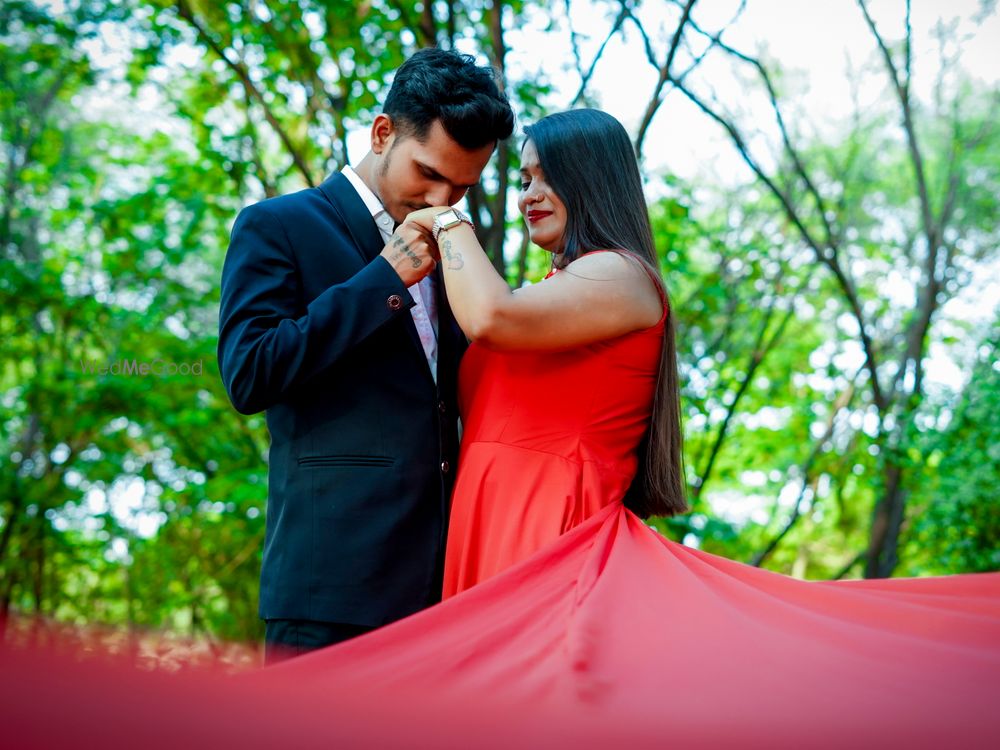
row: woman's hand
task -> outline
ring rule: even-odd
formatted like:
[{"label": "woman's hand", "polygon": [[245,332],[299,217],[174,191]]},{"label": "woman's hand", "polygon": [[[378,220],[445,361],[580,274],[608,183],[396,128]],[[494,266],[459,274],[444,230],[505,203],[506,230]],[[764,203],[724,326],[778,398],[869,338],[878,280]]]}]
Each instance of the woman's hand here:
[{"label": "woman's hand", "polygon": [[412,222],[417,224],[424,228],[428,233],[432,230],[433,224],[437,216],[443,212],[451,210],[451,207],[445,206],[434,206],[414,211],[407,215],[405,222]]}]

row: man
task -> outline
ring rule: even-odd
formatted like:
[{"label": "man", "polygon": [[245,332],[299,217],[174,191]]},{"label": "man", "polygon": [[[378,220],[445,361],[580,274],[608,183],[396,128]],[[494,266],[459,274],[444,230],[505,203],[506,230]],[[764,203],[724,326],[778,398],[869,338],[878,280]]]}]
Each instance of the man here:
[{"label": "man", "polygon": [[268,503],[259,613],[266,622],[266,657],[270,661],[342,641],[412,613],[439,600],[449,495],[457,456],[456,367],[466,343],[448,308],[431,240],[420,227],[404,222],[408,213],[422,207],[453,205],[477,182],[497,143],[512,134],[513,114],[490,69],[477,67],[470,56],[425,48],[398,69],[382,110],[371,127],[371,149],[354,171],[348,166],[319,186],[244,208],[235,222],[222,276],[219,358],[222,377],[235,408],[246,415],[266,410],[270,436]]}]

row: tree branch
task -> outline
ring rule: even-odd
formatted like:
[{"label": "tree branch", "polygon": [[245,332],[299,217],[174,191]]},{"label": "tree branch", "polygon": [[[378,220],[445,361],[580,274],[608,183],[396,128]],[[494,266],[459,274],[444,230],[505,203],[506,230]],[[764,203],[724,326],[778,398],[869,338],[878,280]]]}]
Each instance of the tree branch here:
[{"label": "tree branch", "polygon": [[295,166],[310,187],[314,187],[316,183],[304,158],[276,117],[258,88],[253,84],[246,66],[229,58],[224,49],[195,17],[187,0],[176,0],[179,15],[195,29],[199,38],[207,46],[236,74],[248,95],[256,100],[261,106],[268,122],[279,138],[291,157]]},{"label": "tree branch", "polygon": [[[587,86],[596,69],[596,65],[603,55],[607,45],[614,36],[620,30],[627,15],[627,11],[623,5],[607,35],[599,47],[587,70],[583,72],[579,53],[574,42],[574,53],[577,63],[577,69],[581,77],[580,87],[571,102],[570,107],[576,106],[584,96]],[[570,0],[566,0],[567,16],[569,18],[569,4]],[[571,39],[575,38],[575,32],[571,27]]]},{"label": "tree branch", "polygon": [[843,409],[847,408],[852,401],[856,391],[855,386],[856,379],[860,372],[859,370],[849,381],[848,386],[834,404],[829,414],[823,435],[816,441],[809,455],[799,468],[802,478],[802,486],[793,507],[793,512],[781,531],[761,550],[754,555],[749,564],[758,568],[773,552],[801,517],[803,501],[807,491],[811,485],[810,475],[816,460],[823,451],[824,444],[831,438],[835,428],[837,417]]},{"label": "tree branch", "polygon": [[424,46],[437,46],[437,26],[433,11],[434,3],[432,0],[424,0],[419,30],[424,39]]},{"label": "tree branch", "polygon": [[[745,373],[717,433],[704,468],[699,474],[692,488],[694,499],[700,497],[704,487],[711,475],[715,462],[727,435],[729,425],[736,412],[738,404],[747,391],[758,368],[781,337],[794,312],[794,305],[790,304],[788,310],[768,340],[767,335],[771,320],[776,309],[779,298],[775,296],[765,312],[763,321],[754,344]],[[807,276],[801,288],[808,284],[809,276]],[[775,281],[780,285],[780,276]],[[797,291],[791,295],[796,296]]]},{"label": "tree branch", "polygon": [[[268,172],[258,145],[258,134],[251,115],[252,100],[244,88],[245,94],[246,130],[249,141],[250,161],[257,170],[257,176],[261,183],[264,190],[265,197],[269,198],[277,195],[277,189]],[[244,189],[244,185],[236,185],[242,195]]]},{"label": "tree branch", "polygon": [[802,181],[815,204],[816,210],[824,227],[827,239],[826,245],[831,252],[838,252],[834,240],[837,234],[828,219],[826,204],[812,180],[791,140],[784,116],[778,101],[777,93],[769,73],[760,61],[738,50],[723,42],[720,34],[711,35],[701,30],[693,21],[692,28],[707,37],[716,46],[755,69],[765,85],[771,107],[774,113],[785,152],[791,160],[795,173]]},{"label": "tree branch", "polygon": [[[647,132],[655,115],[663,101],[661,94],[665,85],[670,78],[670,70],[681,41],[684,29],[690,18],[690,13],[697,0],[687,0],[682,12],[680,20],[672,38],[665,62],[659,68],[659,76],[640,123],[635,141],[636,158],[641,160],[643,143]],[[647,55],[652,54],[652,48],[644,34],[646,41]],[[637,26],[642,26],[629,11],[629,16]],[[626,7],[623,1],[622,7],[624,12]],[[656,59],[653,55],[651,62]]]},{"label": "tree branch", "polygon": [[924,170],[922,154],[918,146],[911,106],[909,73],[910,63],[910,35],[911,31],[909,22],[910,2],[906,3],[906,80],[901,80],[898,69],[884,40],[878,31],[864,0],[857,0],[858,4],[882,54],[888,72],[902,109],[903,126],[907,137],[907,143],[914,170],[916,185],[920,203],[924,230],[929,242],[928,252],[935,251],[930,242],[935,239],[934,222]]},{"label": "tree branch", "polygon": [[[498,186],[497,194],[491,199],[486,199],[485,189],[482,194],[489,212],[490,220],[489,226],[484,228],[483,239],[486,250],[500,276],[506,279],[506,264],[503,252],[504,238],[506,226],[506,197],[509,183],[510,155],[510,145],[508,141],[503,141],[498,144],[496,165],[497,170]],[[489,16],[491,48],[491,62],[500,75],[499,85],[503,90],[505,65],[507,49],[504,37],[503,20],[503,3],[498,0],[491,7]]]},{"label": "tree branch", "polygon": [[517,260],[517,274],[514,287],[519,288],[523,286],[526,278],[528,250],[530,243],[530,236],[528,230],[527,225],[523,223],[522,228],[521,240],[519,246]]},{"label": "tree branch", "polygon": [[858,322],[862,347],[866,358],[866,368],[869,374],[874,402],[881,412],[889,407],[878,380],[878,365],[874,344],[869,333],[857,293],[842,267],[836,254],[824,251],[805,225],[787,193],[765,174],[762,168],[750,154],[748,146],[736,127],[706,104],[679,80],[674,80],[674,86],[707,115],[725,129],[742,159],[782,205],[786,215],[815,254],[818,261],[827,267],[834,276],[845,297],[852,314]]}]

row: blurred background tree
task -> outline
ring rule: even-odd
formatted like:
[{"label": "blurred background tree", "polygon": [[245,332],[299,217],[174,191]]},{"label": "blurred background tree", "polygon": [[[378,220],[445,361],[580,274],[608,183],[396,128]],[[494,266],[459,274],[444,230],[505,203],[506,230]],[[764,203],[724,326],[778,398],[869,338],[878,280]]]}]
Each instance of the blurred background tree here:
[{"label": "blurred background tree", "polygon": [[[1000,569],[1000,434],[992,415],[1000,404],[996,299],[982,296],[997,268],[1000,179],[1000,90],[964,69],[959,22],[938,22],[933,52],[916,46],[909,2],[844,4],[870,45],[868,62],[849,73],[853,95],[832,119],[805,106],[809,83],[762,47],[740,47],[741,31],[761,0],[558,2],[488,0],[405,2],[159,0],[12,2],[0,8],[0,610],[73,622],[159,630],[218,641],[258,638],[256,599],[266,493],[268,439],[262,416],[240,417],[227,402],[215,360],[219,276],[232,220],[250,202],[317,184],[351,159],[352,139],[365,133],[396,68],[414,49],[431,44],[472,52],[499,69],[522,124],[568,106],[601,106],[616,56],[629,49],[651,75],[626,80],[638,110],[628,124],[648,179],[651,214],[678,325],[692,513],[652,524],[677,540],[756,565],[808,578],[937,574]],[[547,271],[547,254],[531,246],[512,206],[519,148],[517,139],[502,145],[468,202],[495,265],[515,286],[536,281]],[[685,106],[721,137],[740,168],[729,178],[666,176],[648,165],[663,141],[656,128]],[[158,360],[196,366],[196,372],[143,376],[97,372],[102,363]],[[567,53],[560,60],[527,40],[526,29]],[[971,14],[973,24],[994,16],[993,3],[982,3]],[[944,380],[927,375],[934,366],[959,375]]]}]

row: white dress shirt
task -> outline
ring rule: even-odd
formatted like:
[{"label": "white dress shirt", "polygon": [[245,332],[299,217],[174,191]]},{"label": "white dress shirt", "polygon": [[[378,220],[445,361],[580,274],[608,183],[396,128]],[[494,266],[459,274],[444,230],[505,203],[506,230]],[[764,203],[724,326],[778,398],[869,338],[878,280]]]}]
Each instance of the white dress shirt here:
[{"label": "white dress shirt", "polygon": [[[432,375],[436,383],[438,351],[438,320],[434,276],[428,274],[418,283],[407,288],[416,303],[410,310],[415,325]],[[395,222],[386,211],[378,198],[349,165],[343,168],[342,172],[362,199],[372,216],[384,242],[388,242],[393,233]]]}]

